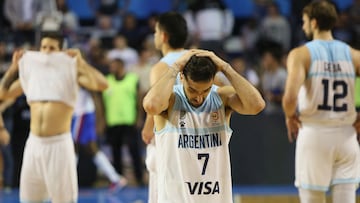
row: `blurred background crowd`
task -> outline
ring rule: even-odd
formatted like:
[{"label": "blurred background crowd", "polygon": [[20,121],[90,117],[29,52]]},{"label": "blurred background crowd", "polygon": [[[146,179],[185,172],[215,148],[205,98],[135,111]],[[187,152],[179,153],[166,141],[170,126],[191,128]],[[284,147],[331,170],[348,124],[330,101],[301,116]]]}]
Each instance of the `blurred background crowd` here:
[{"label": "blurred background crowd", "polygon": [[[155,47],[153,40],[154,30],[157,14],[168,11],[176,11],[182,13],[187,21],[189,32],[187,48],[197,47],[214,51],[229,62],[241,74],[260,90],[268,105],[260,118],[233,118],[232,125],[236,128],[247,123],[253,127],[257,125],[271,126],[270,134],[282,134],[282,136],[265,137],[261,140],[253,136],[265,133],[242,130],[236,134],[247,133],[252,135],[238,141],[244,143],[263,143],[264,150],[240,151],[242,160],[233,162],[233,168],[253,168],[254,174],[258,172],[266,175],[248,176],[238,171],[234,173],[235,184],[291,183],[293,158],[291,145],[286,143],[286,135],[281,106],[281,102],[286,76],[286,55],[290,49],[299,45],[306,41],[301,29],[302,23],[301,9],[311,0],[102,0],[0,0],[0,72],[4,73],[10,65],[13,50],[20,48],[29,49],[36,49],[41,31],[61,31],[65,37],[65,47],[79,48],[90,63],[104,74],[122,77],[126,74],[135,73],[139,79],[138,98],[126,98],[127,92],[117,92],[110,95],[93,94],[97,118],[96,126],[99,146],[114,163],[114,157],[108,148],[119,148],[122,164],[116,164],[115,169],[129,179],[132,186],[143,186],[147,184],[146,170],[144,165],[145,147],[141,139],[141,131],[144,119],[144,113],[140,104],[136,112],[136,122],[126,123],[138,129],[123,139],[123,145],[113,146],[107,139],[108,128],[112,125],[111,120],[112,113],[126,109],[127,105],[114,105],[108,101],[110,96],[140,101],[149,88],[149,75],[152,65],[160,59],[160,53]],[[18,187],[23,148],[28,135],[30,115],[25,96],[13,101],[2,101],[0,108],[3,114],[6,126],[11,135],[10,145],[0,147],[2,164],[0,165],[2,188],[9,189]],[[333,34],[335,38],[345,41],[355,48],[360,48],[360,0],[333,0],[339,12],[339,19]],[[86,150],[79,154],[79,185],[93,187],[107,182],[98,172]],[[274,159],[265,156],[266,150],[273,151],[272,144],[277,145],[278,150],[285,150],[287,161],[281,160],[281,151],[272,154]],[[284,165],[283,169],[266,169],[266,163],[277,164]],[[244,158],[249,152],[253,158]],[[258,160],[256,165],[250,159]],[[128,122],[124,119],[118,122]]]}]

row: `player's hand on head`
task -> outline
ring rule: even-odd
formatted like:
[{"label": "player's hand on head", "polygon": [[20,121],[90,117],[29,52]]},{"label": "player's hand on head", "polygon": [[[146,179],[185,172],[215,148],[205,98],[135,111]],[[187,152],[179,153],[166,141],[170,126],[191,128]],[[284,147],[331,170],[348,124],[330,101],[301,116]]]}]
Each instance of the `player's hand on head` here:
[{"label": "player's hand on head", "polygon": [[192,49],[188,51],[175,61],[174,66],[174,68],[179,69],[177,70],[182,71],[187,63],[190,59],[195,53],[195,49]]},{"label": "player's hand on head", "polygon": [[218,70],[218,71],[222,71],[222,69],[229,65],[228,63],[223,60],[212,51],[206,50],[196,49],[195,52],[196,56],[209,57],[214,63],[217,66]]}]

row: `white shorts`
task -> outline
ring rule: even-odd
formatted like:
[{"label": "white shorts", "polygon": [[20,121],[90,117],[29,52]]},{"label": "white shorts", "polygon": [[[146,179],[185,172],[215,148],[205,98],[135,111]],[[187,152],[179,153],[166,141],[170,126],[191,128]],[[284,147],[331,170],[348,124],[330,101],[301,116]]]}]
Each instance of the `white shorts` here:
[{"label": "white shorts", "polygon": [[149,187],[148,203],[157,203],[157,182],[156,163],[156,155],[155,136],[147,146],[146,149],[146,157],[145,162],[147,169],[149,173],[149,180],[148,189]]},{"label": "white shorts", "polygon": [[20,201],[24,203],[31,202],[41,202],[50,199],[52,203],[70,203],[77,202],[78,194],[78,189],[76,163],[74,145],[71,134],[69,133],[48,137],[40,137],[30,133],[24,150],[23,161],[20,180]]},{"label": "white shorts", "polygon": [[304,124],[299,131],[296,145],[295,172],[296,179],[295,184],[297,187],[305,189],[323,191],[327,191],[331,185],[346,183],[360,183],[360,151],[355,130],[352,126],[342,127],[329,127],[309,126]]}]

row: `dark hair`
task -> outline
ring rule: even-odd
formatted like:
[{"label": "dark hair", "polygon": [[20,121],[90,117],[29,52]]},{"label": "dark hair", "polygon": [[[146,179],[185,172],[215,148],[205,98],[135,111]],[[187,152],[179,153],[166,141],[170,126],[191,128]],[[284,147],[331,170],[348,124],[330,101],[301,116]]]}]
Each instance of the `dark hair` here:
[{"label": "dark hair", "polygon": [[124,66],[125,64],[124,60],[118,57],[114,58],[111,62],[114,62],[119,65]]},{"label": "dark hair", "polygon": [[262,45],[263,46],[261,51],[260,52],[261,56],[262,56],[268,53],[269,54],[280,64],[283,57],[284,53],[283,50],[282,45],[277,42],[273,41],[264,41]]},{"label": "dark hair", "polygon": [[50,38],[55,40],[58,41],[59,45],[59,48],[62,49],[63,47],[64,37],[61,33],[53,31],[45,31],[47,32],[42,32],[41,34],[40,41],[40,43],[42,39],[46,38]]},{"label": "dark hair", "polygon": [[167,12],[160,15],[157,20],[160,29],[165,32],[168,36],[168,41],[169,45],[173,48],[183,48],[185,45],[187,39],[188,31],[186,22],[182,15],[176,12]]},{"label": "dark hair", "polygon": [[213,61],[208,57],[201,57],[193,55],[189,60],[185,66],[183,70],[183,74],[186,80],[189,78],[195,82],[207,82],[214,78],[217,71],[217,68]]},{"label": "dark hair", "polygon": [[333,29],[338,18],[338,16],[335,5],[334,4],[327,1],[316,1],[311,3],[304,7],[303,12],[303,14],[307,14],[310,19],[315,19],[317,22],[318,27],[320,31]]}]

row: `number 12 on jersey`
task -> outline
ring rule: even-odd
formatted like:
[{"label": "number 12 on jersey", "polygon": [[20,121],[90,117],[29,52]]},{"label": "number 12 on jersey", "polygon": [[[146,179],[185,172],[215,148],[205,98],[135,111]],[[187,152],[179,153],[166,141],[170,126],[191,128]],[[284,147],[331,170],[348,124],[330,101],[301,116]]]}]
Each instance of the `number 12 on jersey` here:
[{"label": "number 12 on jersey", "polygon": [[[348,87],[345,81],[341,80],[336,80],[331,83],[328,79],[323,79],[322,82],[324,95],[323,99],[323,103],[321,105],[317,105],[319,110],[334,111],[336,112],[347,111],[347,104],[345,103],[341,103],[341,99],[343,99],[347,96],[348,92]],[[330,89],[330,88],[334,91],[334,95],[329,95]],[[332,107],[329,103],[329,99],[333,99],[333,105]]]}]

